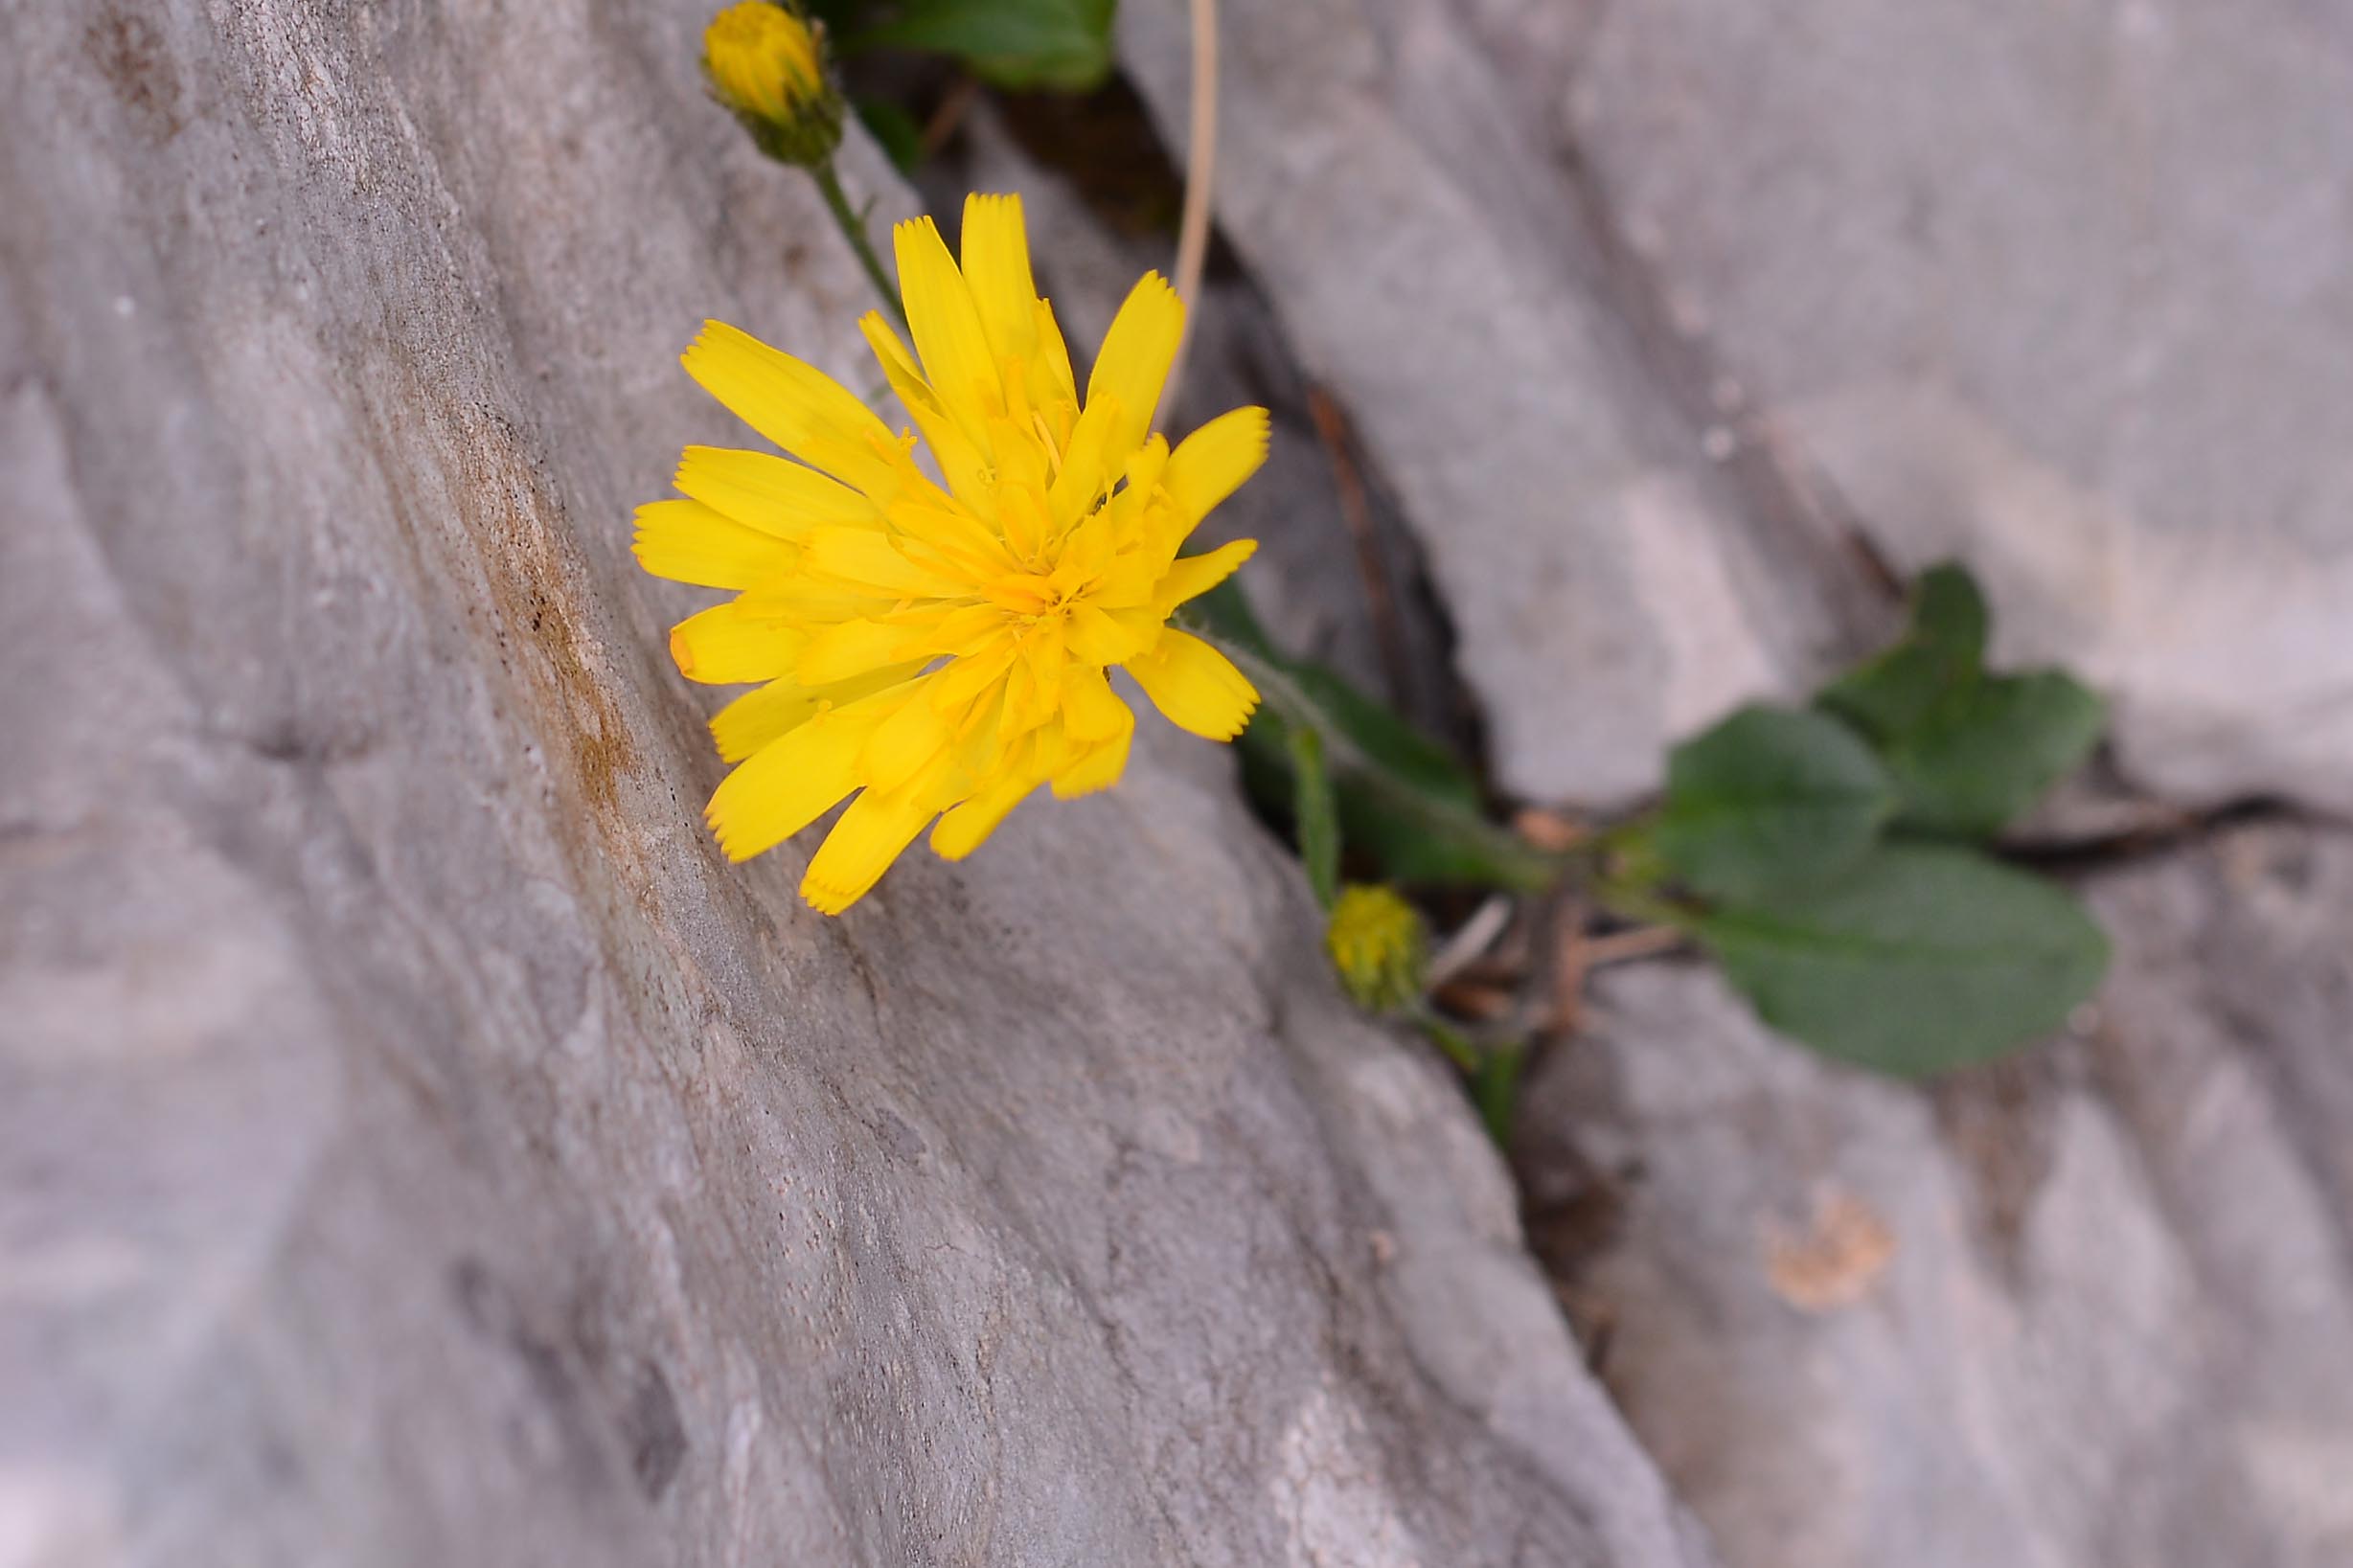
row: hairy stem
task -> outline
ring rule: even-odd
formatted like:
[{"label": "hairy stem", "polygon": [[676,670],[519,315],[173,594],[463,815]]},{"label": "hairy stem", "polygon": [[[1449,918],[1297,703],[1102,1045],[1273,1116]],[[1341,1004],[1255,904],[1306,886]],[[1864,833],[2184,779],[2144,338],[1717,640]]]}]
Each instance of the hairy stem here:
[{"label": "hairy stem", "polygon": [[1485,818],[1403,780],[1356,745],[1346,733],[1279,665],[1241,643],[1220,635],[1196,618],[1187,616],[1184,628],[1222,650],[1253,682],[1264,699],[1288,722],[1314,730],[1320,738],[1328,764],[1455,842],[1473,845],[1508,876],[1510,885],[1522,892],[1540,892],[1557,885],[1579,864],[1576,855],[1546,852]]},{"label": "hairy stem", "polygon": [[839,180],[833,161],[829,159],[811,171],[836,224],[858,259],[891,316],[903,327],[907,324],[902,304],[868,237],[864,218],[851,205]]}]

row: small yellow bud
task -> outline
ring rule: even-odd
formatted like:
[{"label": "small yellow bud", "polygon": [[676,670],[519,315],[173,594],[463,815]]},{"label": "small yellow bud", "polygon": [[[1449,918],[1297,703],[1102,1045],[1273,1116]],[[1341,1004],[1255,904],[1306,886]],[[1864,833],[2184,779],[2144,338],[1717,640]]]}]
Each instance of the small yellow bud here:
[{"label": "small yellow bud", "polygon": [[1404,1009],[1421,996],[1428,945],[1421,918],[1411,905],[1386,886],[1351,885],[1343,888],[1332,908],[1326,931],[1327,947],[1346,989],[1359,1004],[1375,1012]]},{"label": "small yellow bud", "polygon": [[734,114],[767,156],[811,169],[828,160],[840,141],[843,104],[826,70],[822,24],[810,21],[772,0],[743,0],[719,12],[704,33],[704,68],[714,98]]}]

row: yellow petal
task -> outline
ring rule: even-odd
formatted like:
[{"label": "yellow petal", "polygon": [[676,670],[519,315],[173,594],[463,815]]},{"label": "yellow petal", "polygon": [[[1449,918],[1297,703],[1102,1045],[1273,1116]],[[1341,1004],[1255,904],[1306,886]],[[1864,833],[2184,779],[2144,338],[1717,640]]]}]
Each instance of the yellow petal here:
[{"label": "yellow petal", "polygon": [[1209,591],[1229,577],[1256,552],[1257,540],[1236,540],[1208,553],[1176,560],[1158,585],[1154,600],[1155,609],[1164,616],[1190,600]]},{"label": "yellow petal", "polygon": [[811,635],[792,670],[805,684],[815,685],[846,680],[907,658],[908,631],[863,618],[823,627]]},{"label": "yellow petal", "polygon": [[820,371],[723,323],[709,320],[681,359],[691,376],[769,441],[858,489],[879,504],[888,504],[900,484],[895,467],[878,448],[893,443],[891,432],[857,398]]},{"label": "yellow petal", "polygon": [[1132,714],[1112,691],[1103,671],[1099,670],[1072,670],[1063,681],[1062,706],[1065,732],[1072,740],[1089,745],[1111,738],[1132,723]]},{"label": "yellow petal", "polygon": [[1000,738],[1009,741],[1035,730],[1052,716],[1050,699],[1041,694],[1033,668],[1026,659],[1016,656],[1007,670],[998,725]]},{"label": "yellow petal", "polygon": [[916,683],[916,691],[899,710],[876,727],[859,760],[863,777],[869,787],[888,793],[908,784],[952,743],[954,737],[950,721],[937,711],[922,688],[925,683]]},{"label": "yellow petal", "polygon": [[1125,422],[1125,403],[1113,393],[1091,397],[1062,448],[1062,466],[1048,495],[1051,517],[1065,524],[1074,523],[1086,514],[1117,472],[1110,451],[1116,429]]},{"label": "yellow petal", "polygon": [[885,667],[851,680],[811,688],[789,677],[782,677],[732,700],[713,716],[709,725],[720,758],[729,762],[739,762],[830,706],[843,705],[913,676],[921,670],[924,660]]},{"label": "yellow petal", "polygon": [[1199,428],[1176,448],[1160,480],[1185,522],[1185,533],[1241,486],[1264,462],[1268,448],[1268,418],[1265,408],[1247,407],[1227,412]]},{"label": "yellow petal", "polygon": [[1123,775],[1131,753],[1135,724],[1133,712],[1119,704],[1125,722],[1112,736],[1076,756],[1053,776],[1053,791],[1057,799],[1069,800],[1114,786]]},{"label": "yellow petal", "polygon": [[1073,528],[1065,537],[1056,564],[1047,577],[1058,600],[1073,599],[1099,578],[1110,561],[1113,549],[1111,534],[1112,522],[1106,510],[1099,510]]},{"label": "yellow petal", "polygon": [[1179,727],[1211,739],[1229,740],[1241,734],[1259,699],[1254,687],[1222,652],[1193,635],[1172,628],[1164,632],[1152,652],[1130,662],[1126,667],[1163,715]]},{"label": "yellow petal", "polygon": [[997,534],[971,513],[955,506],[941,507],[902,501],[890,508],[889,520],[899,531],[938,550],[978,579],[1014,572],[1015,564]]},{"label": "yellow petal", "polygon": [[741,589],[790,570],[797,554],[793,546],[772,535],[746,528],[697,500],[674,500],[651,503],[638,509],[632,551],[640,564],[649,573],[672,580],[702,586]]},{"label": "yellow petal", "polygon": [[1078,399],[1075,378],[1064,339],[1048,302],[1042,299],[1037,300],[1033,313],[1039,352],[1032,361],[1032,402],[1041,406],[1055,402],[1075,405]]},{"label": "yellow petal", "polygon": [[1049,620],[1039,624],[1017,639],[1020,657],[1035,678],[1041,704],[1039,716],[1040,723],[1057,711],[1062,680],[1067,667],[1067,635],[1062,624]]},{"label": "yellow petal", "polygon": [[993,604],[976,604],[947,611],[925,630],[923,647],[927,652],[964,658],[977,653],[996,644],[1004,635],[1005,618],[1003,612]]},{"label": "yellow petal", "polygon": [[909,325],[925,377],[941,402],[975,443],[984,440],[987,419],[1005,405],[996,367],[970,290],[931,219],[926,216],[896,225],[894,239],[900,282]]},{"label": "yellow petal", "polygon": [[796,572],[744,590],[738,601],[746,613],[809,626],[886,614],[894,605],[894,599],[848,585],[835,579]]},{"label": "yellow petal", "polygon": [[935,703],[955,707],[971,701],[987,689],[1002,680],[1017,656],[1017,646],[1012,636],[1001,635],[997,640],[969,655],[955,659],[941,671],[932,689]]},{"label": "yellow petal", "polygon": [[1127,457],[1144,443],[1159,401],[1161,391],[1183,330],[1184,307],[1173,289],[1157,273],[1147,273],[1131,289],[1108,331],[1088,382],[1086,401],[1090,406],[1104,392],[1117,397],[1123,411],[1107,443],[1111,462],[1123,467]]},{"label": "yellow petal", "polygon": [[962,269],[991,348],[996,357],[1029,359],[1037,351],[1036,289],[1027,244],[1022,205],[1017,194],[994,195],[974,193],[966,198],[961,230]]},{"label": "yellow petal", "polygon": [[713,685],[769,680],[791,671],[802,654],[806,634],[774,622],[743,614],[740,602],[730,602],[700,612],[673,627],[669,648],[681,673],[691,680]]},{"label": "yellow petal", "polygon": [[747,859],[805,828],[857,786],[857,760],[875,725],[903,697],[898,688],[890,688],[859,701],[821,713],[757,752],[723,780],[706,810],[706,819],[724,852],[733,861]]},{"label": "yellow petal", "polygon": [[875,504],[857,491],[811,468],[769,453],[690,445],[684,451],[673,484],[684,494],[704,503],[741,524],[782,538],[797,539],[818,525],[877,527],[880,514]]},{"label": "yellow petal", "polygon": [[799,890],[804,899],[822,914],[838,915],[865,894],[937,811],[915,801],[912,789],[887,794],[870,788],[860,793],[834,825],[810,865]]},{"label": "yellow petal", "polygon": [[1121,665],[1144,652],[1151,642],[1091,603],[1084,602],[1072,606],[1069,625],[1069,646],[1072,655],[1085,663],[1096,666]]},{"label": "yellow petal", "polygon": [[1126,462],[1125,482],[1106,509],[1111,518],[1113,538],[1124,546],[1139,538],[1146,510],[1157,502],[1165,505],[1158,486],[1169,457],[1169,448],[1164,437],[1154,434]]},{"label": "yellow petal", "polygon": [[861,317],[859,326],[893,389],[935,455],[951,492],[969,506],[986,507],[991,467],[985,446],[966,433],[921,373],[895,331],[878,310]]},{"label": "yellow petal", "polygon": [[1048,450],[1036,430],[1033,420],[1026,415],[1020,418],[991,419],[989,441],[995,457],[995,476],[999,483],[1017,485],[1042,495],[1049,488],[1052,476]]},{"label": "yellow petal", "polygon": [[964,586],[952,579],[928,570],[908,559],[886,534],[870,530],[824,528],[813,531],[804,543],[803,570],[829,575],[869,591],[899,598],[945,598],[958,595]]},{"label": "yellow petal", "polygon": [[1001,778],[942,816],[930,838],[930,847],[941,858],[953,862],[965,858],[982,844],[1023,799],[1036,788],[1038,781],[1025,775]]}]

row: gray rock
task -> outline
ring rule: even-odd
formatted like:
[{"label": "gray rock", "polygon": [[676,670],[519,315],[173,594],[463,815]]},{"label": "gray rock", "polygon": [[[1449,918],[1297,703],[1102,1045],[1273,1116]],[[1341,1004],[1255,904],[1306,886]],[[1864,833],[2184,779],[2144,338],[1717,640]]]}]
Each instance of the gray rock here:
[{"label": "gray rock", "polygon": [[1584,1368],[1519,1241],[1508,1184],[1437,1066],[1358,1020],[1324,981],[1304,892],[1232,800],[1221,755],[1154,739],[1120,793],[1026,812],[962,869],[914,856],[847,919],[825,922],[791,897],[805,845],[738,871],[720,865],[695,819],[720,772],[660,636],[690,597],[646,580],[627,558],[628,508],[659,492],[677,446],[733,431],[674,367],[697,317],[720,312],[864,382],[851,320],[868,302],[808,189],[764,166],[696,89],[689,25],[674,7],[208,8],[107,3],[15,10],[0,72],[0,464],[11,496],[0,558],[0,1561],[31,1563],[1261,1562],[1703,1564],[1705,1550]]},{"label": "gray rock", "polygon": [[[2353,53],[2342,20],[2287,0],[2224,11],[2181,0],[2101,6],[1816,0],[1768,9],[1717,0],[1557,4],[1547,0],[1304,0],[1229,10],[1220,214],[1307,359],[1372,435],[1459,619],[1464,674],[1490,707],[1501,778],[1525,793],[1616,800],[1656,781],[1660,743],[1750,693],[1802,686],[1828,654],[1874,631],[1869,596],[1841,540],[1861,533],[1900,569],[1960,555],[1992,587],[2008,655],[2075,661],[2116,697],[2119,761],[2135,783],[2188,805],[2275,792],[2341,808],[2353,802],[2353,480],[2342,434],[2353,403],[2347,212],[2353,210]],[[1138,0],[1123,9],[1122,53],[1176,144],[1185,107],[1182,0]]]},{"label": "gray rock", "polygon": [[1949,0],[1889,8],[1859,0],[1809,0],[1766,11],[1716,0],[1611,7],[1559,105],[1565,143],[1590,161],[1617,221],[1653,232],[1661,288],[1692,303],[1722,364],[1839,490],[1899,564],[1965,554],[1989,579],[2016,653],[2075,660],[2116,695],[2119,760],[2143,785],[2193,804],[2250,793],[2288,793],[2342,809],[2353,799],[2353,472],[2342,433],[2353,411],[2353,364],[2330,348],[2353,330],[2353,34],[2341,9],[2269,3],[2222,10],[2185,0],[2081,7]]},{"label": "gray rock", "polygon": [[1596,1031],[1556,1057],[1530,1092],[1521,1146],[1534,1232],[1601,1348],[1606,1375],[1645,1443],[1741,1568],[1861,1568],[1866,1564],[2320,1568],[2353,1559],[2353,1157],[2342,1131],[2353,1123],[2353,993],[2342,957],[2353,933],[2353,837],[2292,825],[2263,825],[2095,876],[2087,892],[2119,946],[2114,974],[2068,1039],[1928,1093],[1845,1071],[1766,1034],[1708,970],[1668,964],[1612,972],[1599,989]]},{"label": "gray rock", "polygon": [[[1889,612],[1829,524],[1768,451],[1716,450],[1709,385],[1672,334],[1629,312],[1613,257],[1588,224],[1578,186],[1518,103],[1476,35],[1436,0],[1304,0],[1277,7],[1231,7],[1225,29],[1218,214],[1311,375],[1333,388],[1366,439],[1421,538],[1457,632],[1460,670],[1485,707],[1497,779],[1522,795],[1620,804],[1656,786],[1666,744],[1748,696],[1794,689]],[[1139,0],[1121,9],[1121,55],[1174,145],[1182,146],[1189,63],[1182,0]]]}]

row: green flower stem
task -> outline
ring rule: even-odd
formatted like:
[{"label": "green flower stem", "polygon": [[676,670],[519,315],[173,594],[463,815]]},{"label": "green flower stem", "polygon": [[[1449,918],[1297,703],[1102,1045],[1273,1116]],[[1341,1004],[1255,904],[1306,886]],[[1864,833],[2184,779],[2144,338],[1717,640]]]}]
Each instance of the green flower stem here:
[{"label": "green flower stem", "polygon": [[812,167],[811,173],[841,233],[854,250],[890,314],[903,327],[907,326],[902,301],[883,268],[868,236],[863,216],[853,209],[840,183],[833,161],[829,159]]},{"label": "green flower stem", "polygon": [[1465,1034],[1428,1007],[1424,1006],[1413,1011],[1413,1019],[1456,1067],[1466,1074],[1476,1076],[1482,1068],[1483,1057],[1477,1046]]},{"label": "green flower stem", "polygon": [[1510,1154],[1511,1134],[1525,1061],[1525,1045],[1516,1042],[1497,1047],[1486,1056],[1473,1077],[1473,1095],[1485,1126],[1499,1150]]},{"label": "green flower stem", "polygon": [[1580,856],[1542,852],[1506,829],[1405,782],[1357,747],[1342,729],[1279,665],[1245,645],[1222,635],[1196,617],[1183,618],[1184,628],[1224,653],[1251,680],[1268,705],[1291,724],[1314,731],[1320,738],[1329,766],[1344,771],[1392,804],[1454,841],[1473,845],[1507,874],[1514,891],[1541,892],[1558,885],[1579,863]]},{"label": "green flower stem", "polygon": [[1663,925],[1690,933],[1699,912],[1659,890],[1668,875],[1666,864],[1652,846],[1651,835],[1660,813],[1656,808],[1622,823],[1591,840],[1588,893],[1596,904],[1619,919],[1634,924]]}]

